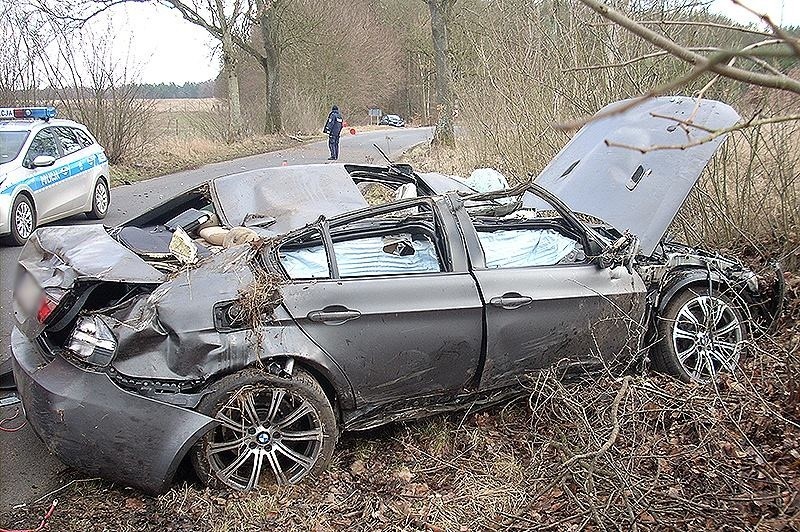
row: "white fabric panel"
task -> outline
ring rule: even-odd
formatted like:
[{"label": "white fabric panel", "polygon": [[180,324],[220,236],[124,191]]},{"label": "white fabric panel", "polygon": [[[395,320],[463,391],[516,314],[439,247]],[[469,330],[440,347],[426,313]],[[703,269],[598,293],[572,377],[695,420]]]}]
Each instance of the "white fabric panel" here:
[{"label": "white fabric panel", "polygon": [[[426,237],[410,238],[400,238],[396,235],[391,237],[372,237],[333,243],[340,277],[353,277],[374,275],[435,272],[441,271],[434,243]],[[324,247],[320,245],[294,250],[281,250],[281,261],[290,278],[296,279],[329,277]],[[386,252],[383,248],[401,250],[404,244],[395,245],[399,241],[412,245],[415,253],[407,255]]]},{"label": "white fabric panel", "polygon": [[292,279],[326,278],[330,277],[326,254],[323,246],[322,245],[290,250],[281,250],[280,255],[280,260],[288,275]]},{"label": "white fabric panel", "polygon": [[513,230],[499,230],[491,232],[478,232],[479,239],[483,249],[487,268],[504,268],[554,265],[565,259],[572,253],[578,251],[579,245],[576,241],[565,236],[554,230],[549,229],[543,230],[517,229]]}]

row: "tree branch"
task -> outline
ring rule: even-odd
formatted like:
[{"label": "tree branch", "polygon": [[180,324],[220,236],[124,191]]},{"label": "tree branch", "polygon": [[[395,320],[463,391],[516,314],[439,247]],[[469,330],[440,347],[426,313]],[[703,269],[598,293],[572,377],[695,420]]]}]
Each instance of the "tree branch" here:
[{"label": "tree branch", "polygon": [[[784,115],[757,120],[752,119],[744,122],[740,122],[729,127],[713,131],[703,137],[690,142],[678,145],[656,145],[648,147],[639,147],[606,140],[606,145],[610,147],[616,147],[634,150],[644,154],[655,151],[672,150],[682,150],[708,143],[721,136],[752,127],[756,127],[771,124],[800,120],[800,114],[794,114],[790,115]],[[674,117],[669,117],[657,115],[652,115],[661,118],[667,118],[685,126],[700,129],[704,131],[711,131],[706,128],[694,123]]]},{"label": "tree branch", "polygon": [[[707,61],[705,57],[684,47],[664,36],[647,28],[607,5],[600,0],[579,0],[585,5],[607,19],[626,29],[646,41],[686,62],[698,66]],[[747,83],[775,89],[784,90],[800,94],[800,81],[785,75],[767,75],[717,63],[710,65],[710,70],[724,77]]]}]

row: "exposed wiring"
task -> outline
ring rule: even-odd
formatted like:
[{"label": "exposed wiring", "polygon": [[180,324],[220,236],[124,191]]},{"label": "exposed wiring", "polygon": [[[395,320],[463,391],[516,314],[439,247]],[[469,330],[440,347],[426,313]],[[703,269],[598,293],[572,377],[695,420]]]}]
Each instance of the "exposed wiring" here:
[{"label": "exposed wiring", "polygon": [[[16,411],[14,415],[0,420],[0,431],[8,433],[16,432],[23,428],[27,423],[27,421],[23,421],[23,423],[16,427],[6,427],[2,425],[17,418],[20,414],[20,409],[16,407]],[[0,532],[3,532],[1,528]]]},{"label": "exposed wiring", "polygon": [[43,530],[46,525],[47,521],[52,515],[58,502],[57,499],[54,499],[46,513],[44,515],[41,521],[37,527],[32,529],[8,529],[0,528],[0,532],[39,532]]}]

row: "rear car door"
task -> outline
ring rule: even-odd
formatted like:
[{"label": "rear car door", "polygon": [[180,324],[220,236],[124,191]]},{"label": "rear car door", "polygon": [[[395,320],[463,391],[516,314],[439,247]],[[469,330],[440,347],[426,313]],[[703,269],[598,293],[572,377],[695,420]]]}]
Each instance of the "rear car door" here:
[{"label": "rear car door", "polygon": [[566,368],[595,370],[602,366],[629,362],[638,350],[645,299],[645,285],[636,272],[628,272],[624,267],[602,268],[586,257],[586,235],[561,218],[542,220],[518,219],[482,220],[461,214],[460,218],[475,275],[483,297],[486,323],[486,357],[480,383],[482,390],[514,384],[523,376],[558,365]]},{"label": "rear car door", "polygon": [[353,388],[358,406],[385,403],[401,403],[410,398],[428,394],[449,394],[466,390],[475,383],[482,342],[482,306],[475,282],[467,269],[466,256],[454,220],[448,212],[440,212],[432,200],[425,198],[368,210],[368,214],[350,215],[334,218],[329,229],[324,224],[302,234],[282,246],[279,253],[281,263],[293,282],[282,289],[285,306],[301,327],[343,369]]},{"label": "rear car door", "polygon": [[[67,173],[67,178],[59,182],[58,186],[61,203],[59,209],[61,214],[80,209],[86,204],[87,199],[92,193],[94,184],[91,171],[94,161],[94,155],[84,147],[73,128],[66,126],[56,126],[52,128],[61,146],[63,155],[58,162],[62,172]],[[87,163],[86,158],[91,155],[92,157],[91,163]]]}]

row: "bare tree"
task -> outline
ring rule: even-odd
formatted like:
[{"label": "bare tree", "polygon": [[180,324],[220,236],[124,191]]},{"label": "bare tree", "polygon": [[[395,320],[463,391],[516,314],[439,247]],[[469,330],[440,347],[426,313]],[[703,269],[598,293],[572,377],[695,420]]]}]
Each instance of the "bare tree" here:
[{"label": "bare tree", "polygon": [[[177,9],[186,20],[203,28],[222,43],[224,63],[228,85],[228,91],[231,96],[232,114],[232,122],[234,117],[233,104],[241,122],[238,79],[235,71],[237,54],[234,47],[253,57],[261,67],[265,80],[265,134],[281,132],[282,126],[280,96],[280,47],[278,41],[278,27],[280,20],[280,12],[291,0],[236,0],[228,6],[223,0],[206,0],[206,5],[201,5],[201,0],[193,0],[192,5],[182,0],[154,0],[159,3]],[[251,31],[257,25],[260,38],[260,48],[252,44],[250,37]],[[211,14],[210,18],[204,15],[204,11]]]},{"label": "bare tree", "polygon": [[110,162],[115,163],[140,155],[150,139],[150,125],[155,114],[154,100],[143,98],[141,86],[137,82],[140,72],[139,68],[129,57],[121,60],[113,54],[109,35],[113,35],[113,27],[109,26],[105,31],[93,32],[86,30],[53,35],[55,53],[42,55],[40,61],[43,78],[47,81],[49,94],[61,113],[88,126],[104,147]]},{"label": "bare tree", "polygon": [[229,141],[240,139],[245,131],[239,95],[239,83],[237,71],[238,48],[241,43],[240,33],[245,25],[248,5],[240,0],[229,2],[225,0],[65,0],[57,2],[53,0],[24,0],[57,22],[59,32],[64,33],[79,30],[88,22],[103,13],[121,4],[137,2],[151,2],[177,10],[185,20],[205,30],[221,44],[223,71],[225,76],[229,101]]},{"label": "bare tree", "polygon": [[236,140],[242,137],[245,131],[242,115],[237,67],[238,57],[235,33],[242,24],[245,14],[246,7],[238,0],[228,7],[223,0],[193,0],[189,2],[182,0],[154,0],[158,3],[177,10],[185,20],[204,29],[221,44],[223,69],[226,81],[229,104],[229,140]]},{"label": "bare tree", "polygon": [[11,0],[0,0],[0,18],[3,22],[0,26],[0,39],[3,43],[0,53],[0,102],[6,105],[31,102],[35,99],[37,86],[37,73],[35,67],[41,52],[37,36],[42,22],[32,18],[18,3]]},{"label": "bare tree", "polygon": [[[719,79],[723,78],[762,88],[791,92],[800,95],[800,80],[772,66],[767,60],[784,57],[793,57],[800,60],[800,38],[790,35],[766,15],[746,7],[740,0],[729,0],[733,4],[743,7],[759,17],[770,29],[770,33],[762,33],[762,40],[737,49],[709,44],[702,51],[688,47],[649,27],[650,22],[638,22],[600,0],[578,0],[583,4],[613,23],[623,28],[643,41],[659,49],[661,53],[671,56],[691,65],[691,70],[646,91],[624,109],[628,108],[647,98],[679,89],[709,73],[714,74],[713,79],[697,92],[700,97]],[[718,136],[747,127],[786,121],[800,120],[800,114],[786,114],[764,118],[752,117],[722,131],[711,131],[707,137],[700,139],[694,143],[707,142]],[[746,60],[755,68],[749,69],[736,65],[738,59]],[[587,120],[584,119],[564,125],[568,128],[575,128]]]},{"label": "bare tree", "polygon": [[450,61],[450,52],[448,34],[448,25],[455,0],[425,0],[430,10],[432,39],[436,72],[436,84],[438,119],[432,143],[436,145],[447,146],[453,146],[455,142],[453,123],[453,76]]}]

